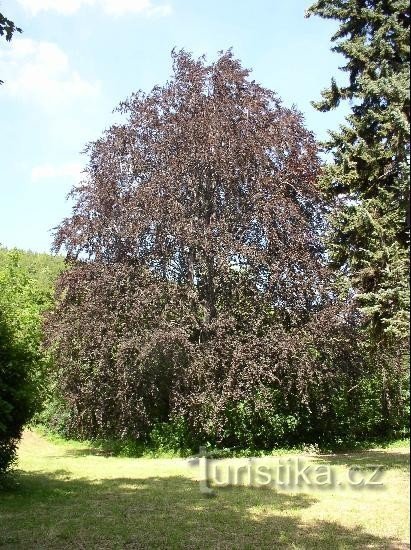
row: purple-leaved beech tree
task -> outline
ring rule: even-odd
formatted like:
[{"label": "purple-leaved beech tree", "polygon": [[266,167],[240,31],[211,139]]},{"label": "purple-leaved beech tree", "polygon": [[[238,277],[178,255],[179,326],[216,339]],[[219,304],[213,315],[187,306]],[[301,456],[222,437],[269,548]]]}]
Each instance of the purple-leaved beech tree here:
[{"label": "purple-leaved beech tree", "polygon": [[[71,191],[75,204],[72,215],[56,229],[55,250],[65,249],[73,265],[59,280],[59,303],[47,323],[48,340],[54,351],[56,382],[69,415],[68,428],[73,434],[91,436],[143,437],[159,422],[182,422],[193,438],[235,444],[268,446],[289,434],[316,433],[335,428],[334,391],[353,388],[365,367],[361,358],[361,340],[356,333],[359,321],[355,310],[339,299],[335,283],[326,265],[322,242],[324,207],[317,183],[320,167],[315,140],[305,127],[300,112],[284,107],[276,95],[253,81],[230,52],[222,52],[213,65],[182,51],[173,53],[173,75],[170,81],[147,94],[137,93],[119,106],[124,122],[113,126],[88,147],[89,161],[83,182]],[[301,421],[309,415],[315,420],[303,427]],[[355,389],[350,406],[355,414]]]}]

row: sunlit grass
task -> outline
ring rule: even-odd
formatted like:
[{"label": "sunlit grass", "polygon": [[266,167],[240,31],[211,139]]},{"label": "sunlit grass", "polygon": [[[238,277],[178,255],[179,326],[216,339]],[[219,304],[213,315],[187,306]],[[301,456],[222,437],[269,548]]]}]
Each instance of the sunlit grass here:
[{"label": "sunlit grass", "polygon": [[[364,473],[377,463],[383,467],[383,487],[376,489],[311,488],[296,490],[233,486],[215,488],[215,498],[208,498],[199,492],[199,469],[195,460],[190,464],[184,459],[119,458],[105,455],[85,444],[52,442],[33,432],[27,432],[20,447],[18,469],[14,476],[14,484],[0,495],[0,546],[7,548],[278,548],[406,548],[409,541],[408,520],[409,447],[402,444],[354,454],[300,457],[313,464],[331,464],[338,475],[343,476],[350,466],[357,465]],[[247,459],[234,459],[240,464]],[[269,461],[276,457],[259,459]]]}]

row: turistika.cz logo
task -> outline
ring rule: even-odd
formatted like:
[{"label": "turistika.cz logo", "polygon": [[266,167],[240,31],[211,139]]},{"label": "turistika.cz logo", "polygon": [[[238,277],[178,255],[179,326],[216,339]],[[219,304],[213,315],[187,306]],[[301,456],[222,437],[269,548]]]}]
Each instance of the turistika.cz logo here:
[{"label": "turistika.cz logo", "polygon": [[383,489],[383,469],[381,465],[367,465],[365,469],[355,465],[338,468],[334,465],[308,461],[301,457],[272,457],[241,459],[213,459],[208,457],[204,448],[200,448],[199,458],[189,460],[190,466],[198,466],[200,491],[205,494],[212,494],[220,487],[238,486],[259,487],[267,487],[278,490],[291,491],[301,491],[313,489]]}]

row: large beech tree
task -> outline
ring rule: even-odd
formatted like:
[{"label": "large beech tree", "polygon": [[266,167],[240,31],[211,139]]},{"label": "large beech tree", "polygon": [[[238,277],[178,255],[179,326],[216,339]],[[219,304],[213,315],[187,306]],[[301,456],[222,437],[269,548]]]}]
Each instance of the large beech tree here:
[{"label": "large beech tree", "polygon": [[[218,441],[265,446],[285,433],[320,432],[335,428],[334,389],[345,387],[354,403],[349,405],[355,414],[356,387],[364,367],[360,351],[361,339],[353,336],[359,321],[354,310],[338,302],[332,278],[326,267],[320,237],[322,229],[322,202],[316,183],[320,168],[315,141],[297,111],[284,107],[276,95],[249,79],[249,74],[229,52],[221,53],[217,61],[211,65],[184,52],[173,52],[173,77],[164,87],[156,87],[147,95],[138,92],[119,106],[124,122],[113,126],[88,147],[89,161],[83,182],[72,191],[75,204],[72,215],[56,230],[55,249],[65,248],[74,265],[60,279],[60,302],[48,325],[49,342],[55,349],[57,385],[69,410],[69,427],[73,434],[143,436],[156,423],[181,417],[194,435]],[[304,427],[298,423],[303,409],[310,419]]]}]

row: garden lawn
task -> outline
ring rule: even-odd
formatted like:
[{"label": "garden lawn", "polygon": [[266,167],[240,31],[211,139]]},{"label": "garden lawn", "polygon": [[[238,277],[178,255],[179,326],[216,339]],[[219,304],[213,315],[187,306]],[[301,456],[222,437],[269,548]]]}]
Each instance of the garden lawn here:
[{"label": "garden lawn", "polygon": [[[399,443],[386,448],[346,455],[306,456],[300,459],[315,465],[331,465],[338,479],[345,479],[347,469],[355,465],[361,468],[354,476],[372,472],[373,465],[381,465],[383,486],[364,488],[338,486],[330,487],[309,487],[292,491],[258,487],[216,487],[212,499],[199,491],[199,467],[195,460],[175,459],[123,458],[104,455],[86,444],[53,442],[32,431],[26,431],[20,446],[17,467],[11,486],[0,493],[0,547],[14,549],[60,549],[165,548],[200,549],[284,548],[297,549],[388,548],[392,549],[409,548],[409,446]],[[263,460],[272,461],[276,457],[267,457]]]}]

